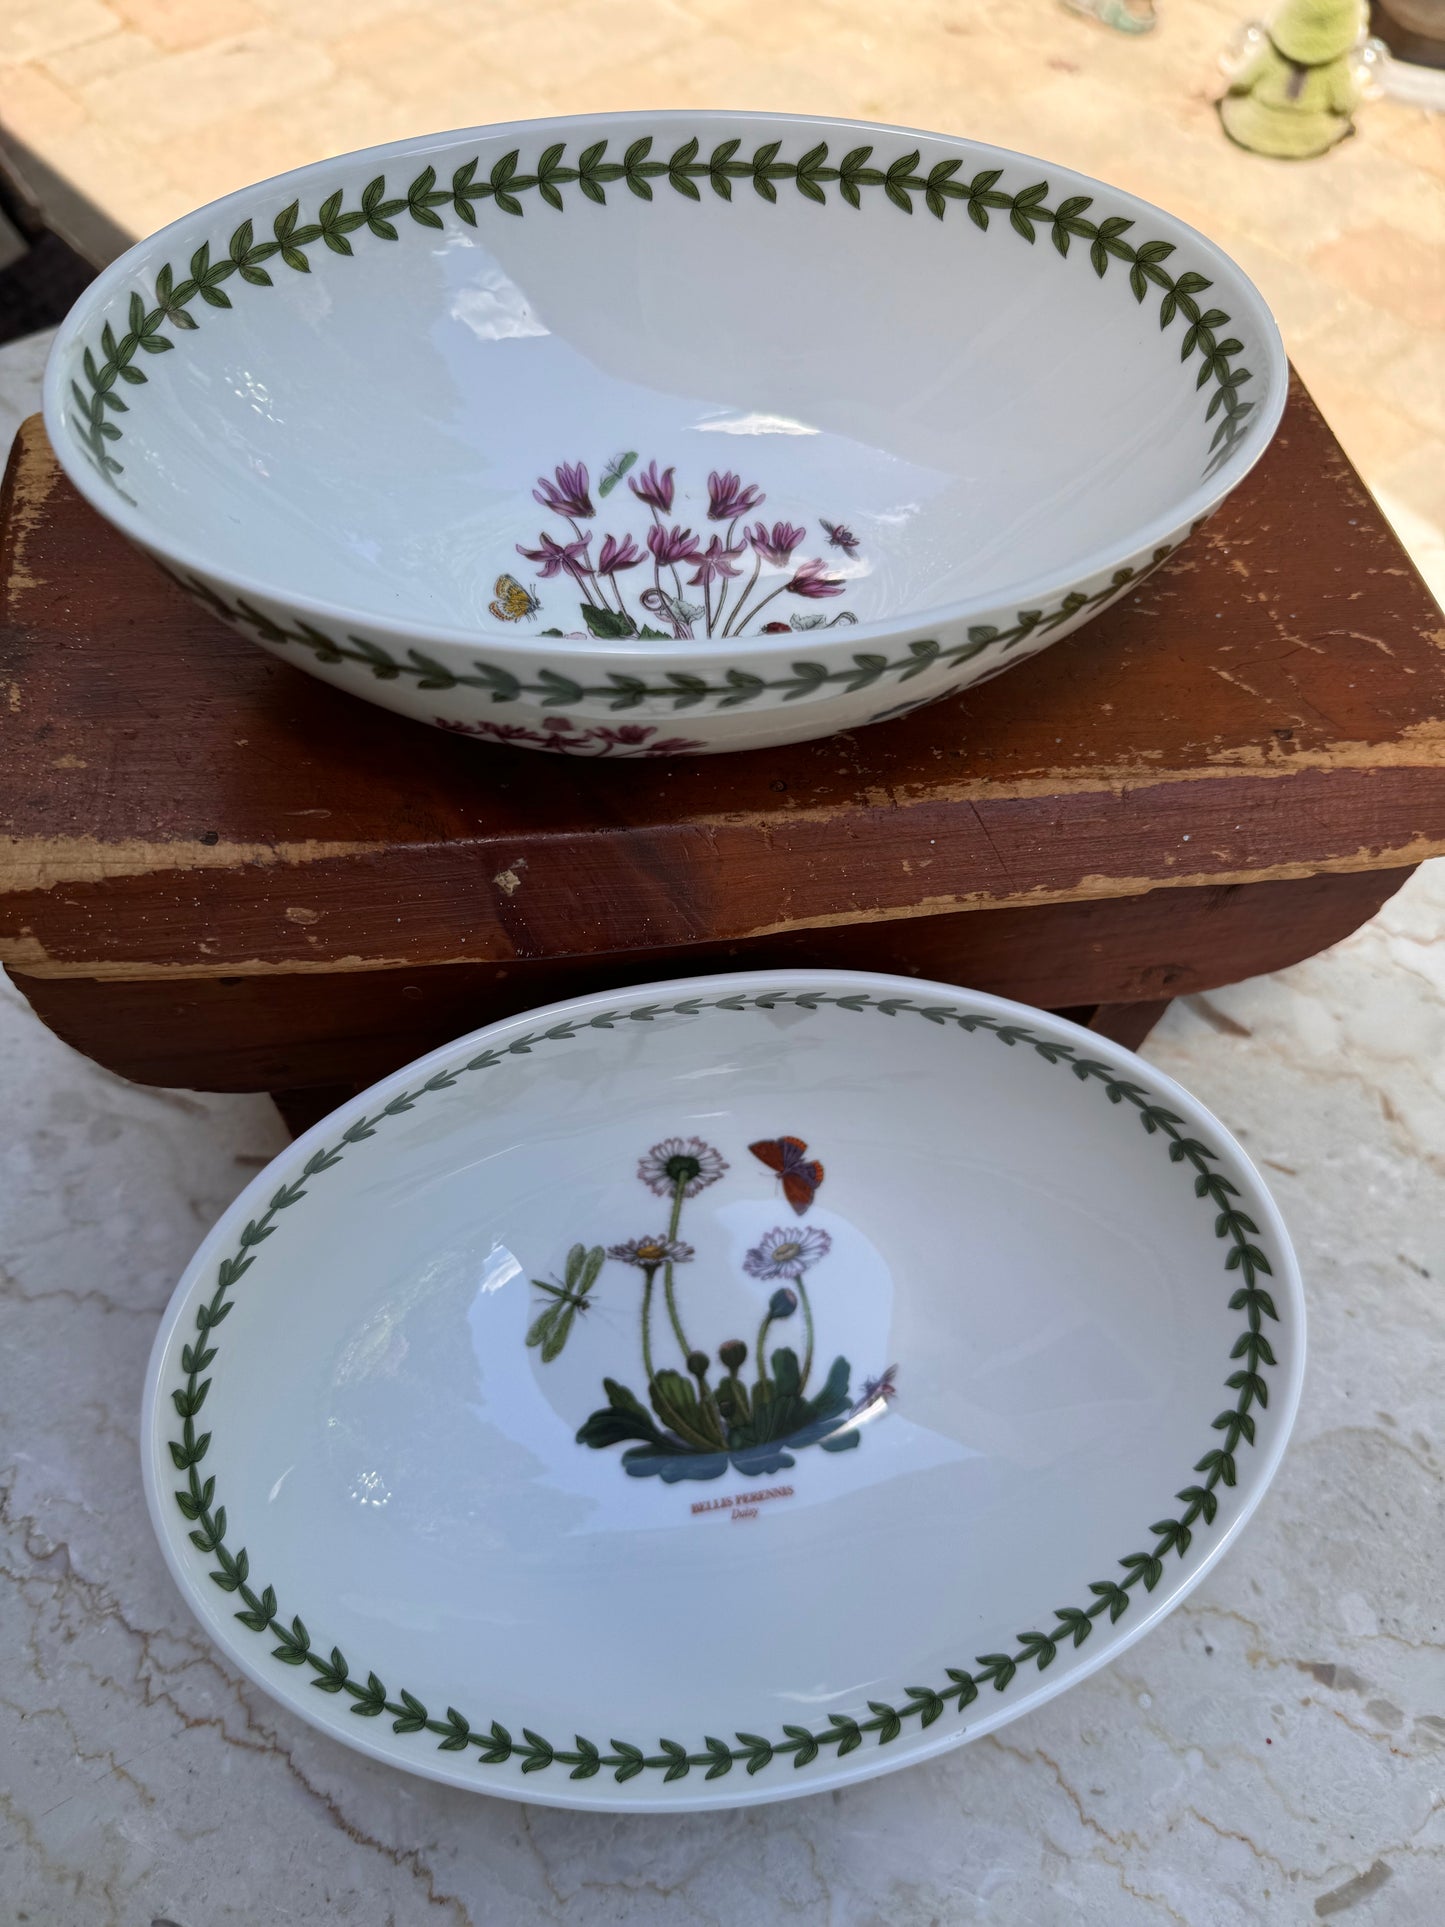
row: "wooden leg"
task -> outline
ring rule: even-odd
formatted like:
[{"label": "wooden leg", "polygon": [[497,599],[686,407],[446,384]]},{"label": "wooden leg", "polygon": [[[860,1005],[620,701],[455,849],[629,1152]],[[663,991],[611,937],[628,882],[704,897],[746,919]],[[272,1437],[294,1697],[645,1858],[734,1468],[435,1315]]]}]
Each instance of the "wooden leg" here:
[{"label": "wooden leg", "polygon": [[1104,1003],[1059,1013],[1071,1017],[1096,1033],[1130,1049],[1137,1050],[1169,1007],[1171,998],[1160,1001],[1125,1003]]},{"label": "wooden leg", "polygon": [[298,1137],[355,1094],[358,1087],[352,1084],[337,1084],[271,1092],[272,1098],[292,1138]]}]

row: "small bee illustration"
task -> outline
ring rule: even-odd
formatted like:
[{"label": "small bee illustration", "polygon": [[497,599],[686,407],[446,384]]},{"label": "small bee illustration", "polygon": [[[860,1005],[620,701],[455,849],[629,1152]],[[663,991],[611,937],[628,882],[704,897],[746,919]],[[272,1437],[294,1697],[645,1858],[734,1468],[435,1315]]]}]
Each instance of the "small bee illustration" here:
[{"label": "small bee illustration", "polygon": [[638,459],[636,451],[628,451],[614,458],[607,463],[604,475],[599,485],[599,495],[605,498],[635,463]]},{"label": "small bee illustration", "polygon": [[490,614],[499,621],[512,622],[531,618],[537,614],[541,606],[538,598],[509,573],[504,573],[496,579],[494,591],[496,599],[490,603]]}]

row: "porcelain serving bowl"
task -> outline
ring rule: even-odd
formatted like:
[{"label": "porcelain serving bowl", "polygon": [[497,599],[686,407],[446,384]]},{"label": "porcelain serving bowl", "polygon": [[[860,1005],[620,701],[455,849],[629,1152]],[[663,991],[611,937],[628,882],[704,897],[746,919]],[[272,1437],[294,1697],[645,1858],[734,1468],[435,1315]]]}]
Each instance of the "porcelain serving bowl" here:
[{"label": "porcelain serving bowl", "polygon": [[216,1225],[181,1280],[153,1347],[141,1432],[147,1496],[165,1558],[190,1607],[231,1661],[292,1712],[384,1762],[459,1786],[553,1804],[655,1810],[749,1803],[822,1790],[929,1757],[1000,1726],[1105,1664],[1189,1592],[1238,1534],[1279,1463],[1298,1399],[1305,1347],[1301,1286],[1285,1228],[1259,1177],[1216,1118],[1137,1057],[1053,1016],[942,985],[870,974],[774,972],[649,985],[517,1016],[435,1052],[358,1097],[278,1156]]},{"label": "porcelain serving bowl", "polygon": [[443,728],[566,753],[662,754],[789,743],[880,720],[1022,662],[1138,583],[1237,483],[1266,447],[1285,401],[1286,359],[1265,302],[1217,247],[1160,209],[1066,169],[962,139],[803,117],[693,112],[556,119],[407,140],[301,169],[207,206],[131,249],[91,285],[59,333],[46,375],[46,422],[62,462],[87,499],[224,620],[327,681]]}]

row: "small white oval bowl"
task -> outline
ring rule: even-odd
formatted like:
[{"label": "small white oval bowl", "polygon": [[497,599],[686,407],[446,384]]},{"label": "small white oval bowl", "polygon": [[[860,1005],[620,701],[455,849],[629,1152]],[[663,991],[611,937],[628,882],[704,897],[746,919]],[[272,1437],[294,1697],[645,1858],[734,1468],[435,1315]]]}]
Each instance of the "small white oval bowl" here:
[{"label": "small white oval bowl", "polygon": [[222,618],[325,680],[442,728],[577,755],[677,754],[802,741],[894,715],[1023,661],[1138,583],[1239,481],[1268,445],[1286,398],[1287,366],[1276,326],[1255,287],[1217,247],[1160,209],[1064,168],[962,139],[810,117],[685,112],[574,117],[416,138],[296,170],[201,209],[129,250],[86,291],[59,332],[45,378],[45,421],[63,465],[87,499]]},{"label": "small white oval bowl", "polygon": [[[147,1502],[168,1565],[190,1607],[230,1661],[289,1710],[373,1758],[460,1787],[563,1806],[660,1812],[748,1804],[830,1789],[941,1753],[1015,1719],[1111,1660],[1186,1596],[1239,1534],[1280,1464],[1304,1367],[1304,1298],[1287,1231],[1257,1172],[1215,1117],[1135,1055],[1052,1015],[948,986],[854,972],[771,972],[655,984],[573,1000],[494,1025],[400,1070],[313,1128],[259,1175],[207,1237],[176,1289],[151,1355],[141,1432]],[[728,1433],[729,1453],[595,1431],[658,1376],[701,1349],[714,1398],[744,1342],[743,1383],[787,1347],[810,1399],[833,1385],[832,1413],[802,1413],[765,1452]],[[693,1254],[652,1276],[616,1248],[670,1230]],[[551,1358],[537,1321],[565,1312],[567,1291],[586,1302]],[[774,1168],[791,1163],[793,1203]]]}]

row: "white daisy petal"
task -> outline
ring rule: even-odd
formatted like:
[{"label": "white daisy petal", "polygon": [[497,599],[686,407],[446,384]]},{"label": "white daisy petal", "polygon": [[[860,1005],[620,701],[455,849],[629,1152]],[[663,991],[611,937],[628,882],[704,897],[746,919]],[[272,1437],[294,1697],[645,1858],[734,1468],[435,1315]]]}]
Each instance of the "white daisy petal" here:
[{"label": "white daisy petal", "polygon": [[719,1179],[729,1167],[718,1151],[699,1137],[691,1136],[687,1138],[669,1137],[652,1146],[639,1162],[637,1175],[657,1196],[673,1196],[680,1182],[684,1198],[691,1198]]},{"label": "white daisy petal", "polygon": [[831,1234],[817,1227],[797,1228],[776,1227],[763,1235],[757,1246],[748,1252],[744,1260],[744,1269],[749,1275],[766,1280],[785,1278],[796,1280],[826,1256],[831,1247]]}]

